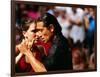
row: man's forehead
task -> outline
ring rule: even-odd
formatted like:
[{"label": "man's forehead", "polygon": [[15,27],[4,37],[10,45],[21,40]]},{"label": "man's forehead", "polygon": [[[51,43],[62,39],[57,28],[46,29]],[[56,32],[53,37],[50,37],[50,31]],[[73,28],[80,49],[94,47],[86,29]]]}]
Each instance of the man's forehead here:
[{"label": "man's forehead", "polygon": [[36,27],[37,28],[43,28],[43,24],[45,24],[41,21],[42,22],[37,22]]}]

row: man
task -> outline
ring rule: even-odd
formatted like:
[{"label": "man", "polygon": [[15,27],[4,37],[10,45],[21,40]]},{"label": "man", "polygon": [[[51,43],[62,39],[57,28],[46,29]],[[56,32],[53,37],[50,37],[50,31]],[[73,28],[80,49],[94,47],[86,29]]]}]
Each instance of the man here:
[{"label": "man", "polygon": [[45,43],[51,43],[51,47],[49,48],[47,56],[44,56],[42,60],[44,65],[47,70],[48,71],[63,70],[72,70],[72,60],[71,51],[69,50],[68,43],[67,39],[63,36],[61,32],[61,28],[56,18],[52,15],[48,13],[45,13],[45,14],[41,16],[41,17],[36,20],[36,31],[37,31],[36,35],[40,37],[41,40]]}]

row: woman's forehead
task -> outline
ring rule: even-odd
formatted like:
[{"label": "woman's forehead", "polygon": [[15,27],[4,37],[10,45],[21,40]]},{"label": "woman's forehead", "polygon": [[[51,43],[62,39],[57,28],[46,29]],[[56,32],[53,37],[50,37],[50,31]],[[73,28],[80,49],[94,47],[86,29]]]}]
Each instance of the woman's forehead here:
[{"label": "woman's forehead", "polygon": [[35,23],[33,23],[35,22],[31,23],[29,29],[35,29]]}]

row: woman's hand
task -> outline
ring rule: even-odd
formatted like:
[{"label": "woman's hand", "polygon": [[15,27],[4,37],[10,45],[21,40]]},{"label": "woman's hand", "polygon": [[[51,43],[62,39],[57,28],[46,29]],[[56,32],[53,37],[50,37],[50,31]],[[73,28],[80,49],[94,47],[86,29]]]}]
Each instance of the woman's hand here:
[{"label": "woman's hand", "polygon": [[25,54],[29,49],[28,44],[28,40],[26,40],[24,39],[18,47],[21,53]]}]

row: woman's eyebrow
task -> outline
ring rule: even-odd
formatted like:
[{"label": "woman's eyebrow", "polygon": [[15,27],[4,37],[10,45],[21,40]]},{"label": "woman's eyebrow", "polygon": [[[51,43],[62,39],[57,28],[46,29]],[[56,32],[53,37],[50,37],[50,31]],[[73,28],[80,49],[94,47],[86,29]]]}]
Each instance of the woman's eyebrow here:
[{"label": "woman's eyebrow", "polygon": [[42,29],[36,29],[32,30],[32,32],[37,32],[41,30]]}]

